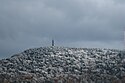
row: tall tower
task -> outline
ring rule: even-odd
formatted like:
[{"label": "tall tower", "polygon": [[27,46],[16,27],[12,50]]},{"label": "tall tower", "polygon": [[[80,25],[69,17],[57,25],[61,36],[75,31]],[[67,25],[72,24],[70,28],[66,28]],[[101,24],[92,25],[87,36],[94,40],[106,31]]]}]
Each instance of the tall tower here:
[{"label": "tall tower", "polygon": [[52,38],[52,46],[54,46],[54,40]]}]

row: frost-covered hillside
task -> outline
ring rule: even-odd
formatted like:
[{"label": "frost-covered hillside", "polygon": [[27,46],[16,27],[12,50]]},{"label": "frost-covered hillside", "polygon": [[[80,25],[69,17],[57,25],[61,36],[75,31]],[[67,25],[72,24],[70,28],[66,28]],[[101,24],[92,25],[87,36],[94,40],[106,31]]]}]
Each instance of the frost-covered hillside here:
[{"label": "frost-covered hillside", "polygon": [[5,59],[0,60],[0,83],[125,83],[125,54],[123,51],[108,49],[99,49],[95,48],[91,49],[85,48],[75,48],[55,47],[41,47],[39,48],[29,49],[24,51],[24,52],[14,55],[12,57]]}]

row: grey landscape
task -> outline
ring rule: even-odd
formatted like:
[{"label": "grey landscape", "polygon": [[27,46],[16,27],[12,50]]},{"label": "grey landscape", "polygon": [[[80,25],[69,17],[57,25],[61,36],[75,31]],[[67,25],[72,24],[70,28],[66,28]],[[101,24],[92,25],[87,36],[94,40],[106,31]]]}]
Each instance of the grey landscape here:
[{"label": "grey landscape", "polygon": [[0,83],[125,83],[125,10],[125,0],[0,0]]}]

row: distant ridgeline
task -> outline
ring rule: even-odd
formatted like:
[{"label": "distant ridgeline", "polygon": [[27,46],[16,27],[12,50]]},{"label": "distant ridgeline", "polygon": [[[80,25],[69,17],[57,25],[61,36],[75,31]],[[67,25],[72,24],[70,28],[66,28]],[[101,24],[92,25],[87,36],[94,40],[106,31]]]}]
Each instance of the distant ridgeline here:
[{"label": "distant ridgeline", "polygon": [[5,59],[0,60],[0,83],[125,83],[125,53],[124,51],[109,49],[101,49],[95,48],[91,49],[85,48],[74,48],[58,47],[54,46],[54,40],[51,41],[53,42],[51,47],[43,47],[25,50],[24,52],[14,55],[12,57]]}]

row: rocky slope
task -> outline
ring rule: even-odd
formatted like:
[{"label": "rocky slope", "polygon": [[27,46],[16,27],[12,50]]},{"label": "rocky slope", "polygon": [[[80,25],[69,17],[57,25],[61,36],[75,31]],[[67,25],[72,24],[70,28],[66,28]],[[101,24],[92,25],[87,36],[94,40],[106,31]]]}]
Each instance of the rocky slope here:
[{"label": "rocky slope", "polygon": [[91,49],[85,48],[74,48],[56,47],[42,47],[38,48],[30,49],[24,51],[24,52],[14,55],[12,57],[5,59],[0,60],[0,83],[125,83],[125,54],[124,52],[119,50],[105,49],[99,49],[95,48]]}]

